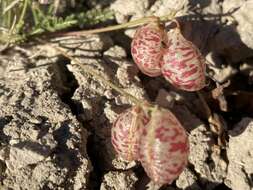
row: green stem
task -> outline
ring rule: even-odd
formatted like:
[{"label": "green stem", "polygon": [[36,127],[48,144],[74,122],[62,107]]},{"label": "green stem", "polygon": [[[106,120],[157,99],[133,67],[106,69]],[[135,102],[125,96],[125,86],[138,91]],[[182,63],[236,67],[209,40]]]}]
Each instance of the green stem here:
[{"label": "green stem", "polygon": [[137,26],[151,22],[167,21],[173,19],[176,13],[176,11],[172,11],[170,14],[159,17],[154,16],[146,17],[132,21],[126,23],[113,26],[106,27],[104,28],[88,30],[80,31],[69,32],[61,33],[57,33],[56,36],[81,36],[85,35],[94,34],[105,32],[122,29],[130,27],[134,27]]},{"label": "green stem", "polygon": [[17,24],[17,33],[19,33],[19,31],[21,28],[24,22],[24,19],[28,5],[29,0],[24,0],[24,3],[23,8],[21,14],[19,18],[19,20]]},{"label": "green stem", "polygon": [[[172,11],[170,14],[159,17],[153,16],[143,18],[128,22],[128,23],[121,24],[107,27],[98,29],[86,30],[82,31],[66,32],[57,32],[49,34],[47,34],[47,37],[67,36],[80,36],[99,33],[105,32],[122,29],[130,27],[134,27],[137,26],[151,22],[167,21],[173,19],[177,11]],[[21,24],[22,24],[22,18],[24,18],[24,17],[29,0],[25,0],[25,4],[24,4],[22,12],[18,25]],[[36,35],[40,34],[44,32],[45,31],[40,29],[31,33],[26,34],[25,37],[32,37]],[[18,40],[24,40],[24,38],[22,37]],[[13,43],[17,42],[19,41],[13,41]]]},{"label": "green stem", "polygon": [[156,22],[160,20],[156,17],[152,16],[151,17],[147,17],[132,21],[123,24],[111,26],[103,28],[88,30],[80,31],[68,32],[55,34],[58,36],[60,35],[61,36],[81,36],[85,35],[94,34],[105,32],[116,30],[123,29],[128,27],[132,27],[147,23],[152,22]]},{"label": "green stem", "polygon": [[[13,11],[11,10],[7,12],[6,26],[8,29],[11,27],[11,22],[12,18],[13,14],[12,16]],[[10,1],[6,1],[5,7],[6,6],[7,6],[9,2]]]}]

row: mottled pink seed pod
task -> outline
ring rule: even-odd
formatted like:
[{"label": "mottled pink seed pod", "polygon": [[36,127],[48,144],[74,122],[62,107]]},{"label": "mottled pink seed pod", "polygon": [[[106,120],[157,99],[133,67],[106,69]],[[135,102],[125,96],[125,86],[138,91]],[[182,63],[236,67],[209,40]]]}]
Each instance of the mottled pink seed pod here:
[{"label": "mottled pink seed pod", "polygon": [[111,138],[112,144],[114,148],[121,158],[128,161],[137,160],[139,157],[139,144],[144,124],[147,122],[143,112],[141,108],[136,106],[131,108],[130,108],[120,114],[114,123],[112,127],[111,134]]},{"label": "mottled pink seed pod", "polygon": [[134,60],[134,61],[142,72],[147,75],[151,77],[153,77],[161,75],[161,66],[163,61],[162,57],[163,41],[165,41],[166,35],[165,30],[158,24],[160,23],[152,22],[148,24],[137,29],[131,44],[131,53]]},{"label": "mottled pink seed pod", "polygon": [[189,144],[187,135],[185,130],[174,115],[170,111],[163,109],[158,109],[151,113],[151,117],[149,123],[144,127],[142,137],[140,143],[140,160],[143,167],[147,174],[155,183],[160,185],[167,184],[171,184],[180,174],[184,169],[186,167],[189,154]]},{"label": "mottled pink seed pod", "polygon": [[201,54],[198,48],[192,43],[184,38],[179,28],[171,29],[167,34],[168,40],[168,47],[164,53],[163,59],[164,61],[161,69],[164,77],[173,85],[180,89],[187,91],[196,91],[202,89],[205,85],[205,60]]}]

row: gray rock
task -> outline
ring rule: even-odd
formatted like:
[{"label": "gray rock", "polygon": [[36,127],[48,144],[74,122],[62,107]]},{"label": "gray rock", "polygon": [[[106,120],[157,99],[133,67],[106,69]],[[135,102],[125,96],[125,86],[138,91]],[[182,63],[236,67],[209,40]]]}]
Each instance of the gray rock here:
[{"label": "gray rock", "polygon": [[134,185],[137,180],[137,178],[134,173],[130,171],[126,172],[120,172],[114,171],[116,172],[108,172],[108,173],[104,175],[104,178],[100,188],[100,190],[133,190],[135,189]]},{"label": "gray rock", "polygon": [[226,11],[226,9],[230,9],[228,8],[229,5],[227,4],[232,4],[232,6],[230,8],[240,8],[233,14],[233,16],[237,23],[238,24],[236,30],[237,28],[238,34],[239,34],[242,41],[246,46],[252,49],[253,47],[253,37],[251,32],[253,29],[253,14],[251,10],[253,9],[253,1],[251,0],[245,1],[241,0],[237,1],[230,1],[226,0],[223,5],[224,5],[224,11]]},{"label": "gray rock", "polygon": [[120,64],[120,61],[123,61],[121,60],[127,57],[127,53],[126,52],[122,47],[116,45],[110,48],[106,51],[103,54],[105,59],[109,60],[107,61],[115,62],[117,65],[117,61],[119,61]]},{"label": "gray rock", "polygon": [[193,190],[201,190],[200,186],[196,183],[197,179],[197,176],[194,175],[192,171],[187,168],[186,168],[179,177],[176,181],[177,188],[178,187],[182,189]]},{"label": "gray rock", "polygon": [[229,134],[229,142],[227,151],[228,161],[229,161],[227,175],[225,182],[227,186],[234,190],[240,189],[247,190],[253,190],[253,183],[252,176],[253,170],[253,151],[252,147],[253,141],[253,118],[243,118],[234,128]]},{"label": "gray rock", "polygon": [[119,82],[122,86],[130,86],[133,81],[137,82],[137,74],[139,71],[136,65],[132,63],[133,64],[126,63],[122,63],[120,67],[117,70],[116,77],[118,78]]},{"label": "gray rock", "polygon": [[[214,140],[210,132],[205,125],[201,125],[191,131],[190,134],[189,138],[190,142],[190,151],[189,162],[194,166],[194,170],[199,174],[202,179],[202,183],[205,184],[205,189],[214,189],[218,184],[222,183],[224,179],[226,176],[226,172],[227,166],[226,162],[222,159],[218,153],[212,151],[215,145]],[[207,163],[207,160],[209,160],[212,162]]]},{"label": "gray rock", "polygon": [[253,47],[253,38],[251,32],[253,28],[252,19],[253,18],[252,13],[253,4],[252,0],[247,1],[245,0],[225,0],[223,3],[223,13],[226,14],[230,12],[231,17],[226,17],[226,26],[220,29],[219,33],[215,36],[214,43],[216,43],[215,47],[216,51],[220,52],[227,58],[229,62],[235,63],[243,60],[253,55],[253,51],[251,50]]},{"label": "gray rock", "polygon": [[179,11],[175,14],[178,16],[180,15],[181,17],[184,13],[185,14],[184,6],[188,6],[186,5],[190,2],[187,0],[182,0],[168,1],[158,0],[154,2],[154,3],[150,8],[147,13],[147,15],[151,15],[160,16],[168,15],[173,12],[172,11],[176,10]]},{"label": "gray rock", "polygon": [[115,13],[116,19],[118,23],[121,23],[126,22],[129,16],[134,16],[139,18],[143,17],[146,10],[148,9],[149,5],[150,5],[148,0],[140,0],[142,1],[136,0],[131,0],[127,1],[121,0],[116,0],[112,5],[111,3],[111,8]]},{"label": "gray rock", "polygon": [[32,164],[36,164],[41,161],[42,161],[48,157],[50,153],[51,153],[49,148],[44,146],[42,146],[36,143],[22,142],[18,143],[20,144],[15,144],[10,147],[9,154],[9,159],[7,160],[6,161],[7,168],[12,171],[17,170],[21,168],[25,167]]},{"label": "gray rock", "polygon": [[[86,144],[87,132],[77,120],[67,105],[62,102],[60,95],[67,90],[63,82],[61,70],[56,65],[57,60],[55,52],[48,49],[50,53],[41,50],[40,58],[29,59],[26,55],[33,54],[46,46],[39,46],[37,47],[28,48],[20,54],[21,49],[13,50],[6,62],[6,57],[1,57],[0,62],[0,67],[5,62],[9,63],[2,67],[4,70],[4,75],[0,82],[3,91],[0,95],[0,144],[5,146],[1,150],[1,164],[7,168],[1,171],[1,189],[11,188],[16,190],[27,189],[41,189],[45,188],[54,189],[62,189],[66,188],[81,189],[86,188],[89,175],[91,168],[90,162],[86,152]],[[52,56],[55,58],[43,58]]]},{"label": "gray rock", "polygon": [[48,162],[42,162],[37,164],[34,168],[30,167],[21,168],[14,173],[7,171],[8,177],[3,180],[4,187],[11,188],[16,190],[29,189],[41,189],[44,187],[53,188],[57,187],[59,189],[64,189],[59,186],[63,184],[68,171],[67,168],[61,168],[49,160]]},{"label": "gray rock", "polygon": [[195,166],[195,170],[204,177],[210,177],[211,173],[209,167],[205,162],[208,157],[210,150],[211,150],[210,145],[213,144],[213,140],[211,136],[211,133],[207,130],[205,125],[201,125],[193,130],[192,130],[189,137],[190,143],[190,153],[189,162]]}]

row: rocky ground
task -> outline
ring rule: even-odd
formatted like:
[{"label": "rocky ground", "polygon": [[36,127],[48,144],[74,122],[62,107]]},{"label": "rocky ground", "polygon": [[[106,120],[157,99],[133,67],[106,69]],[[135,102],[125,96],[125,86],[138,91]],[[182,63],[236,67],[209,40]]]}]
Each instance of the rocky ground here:
[{"label": "rocky ground", "polygon": [[[172,185],[164,186],[160,189],[173,190],[216,190],[220,189],[245,190],[253,190],[253,48],[253,0],[206,0],[202,1],[184,0],[186,6],[182,7],[182,1],[156,0],[120,0],[110,1],[98,0],[94,1],[90,0],[86,4],[91,7],[98,6],[109,6],[114,10],[117,23],[122,23],[149,15],[155,15],[159,16],[167,14],[175,7],[181,10],[177,14],[181,24],[185,37],[197,45],[208,61],[208,74],[210,78],[207,87],[202,91],[218,125],[207,122],[206,109],[196,93],[183,92],[174,88],[162,78],[150,78],[140,73],[132,60],[129,49],[134,29],[130,29],[96,35],[91,35],[84,38],[73,37],[66,39],[55,39],[57,43],[67,50],[84,64],[96,69],[103,77],[114,82],[138,98],[153,101],[160,105],[173,111],[188,131],[191,149],[188,167]],[[1,55],[0,62],[0,189],[6,190],[43,189],[65,189],[140,190],[145,189],[150,180],[138,162],[126,162],[117,157],[110,142],[110,132],[111,126],[117,115],[130,106],[128,100],[99,81],[86,74],[69,60],[44,45],[29,45],[17,46]]]}]

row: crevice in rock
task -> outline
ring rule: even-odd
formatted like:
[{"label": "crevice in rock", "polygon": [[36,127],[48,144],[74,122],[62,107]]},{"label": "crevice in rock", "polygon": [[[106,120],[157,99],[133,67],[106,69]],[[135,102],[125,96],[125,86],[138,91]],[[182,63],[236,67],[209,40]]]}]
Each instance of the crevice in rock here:
[{"label": "crevice in rock", "polygon": [[149,4],[148,9],[150,9],[156,2],[156,0],[149,0]]},{"label": "crevice in rock", "polygon": [[101,162],[99,155],[98,148],[96,147],[98,143],[97,143],[95,139],[96,139],[94,134],[93,134],[89,136],[87,140],[87,153],[91,162],[93,169],[90,174],[88,188],[89,190],[93,190],[100,189],[100,186],[102,182],[102,178],[104,173],[102,169]]},{"label": "crevice in rock", "polygon": [[[112,168],[108,169],[108,161],[106,156],[109,156],[104,152],[107,151],[106,142],[107,135],[106,138],[100,128],[102,126],[100,122],[105,122],[104,124],[107,125],[106,123],[106,118],[103,112],[98,111],[97,109],[96,113],[90,121],[86,121],[85,125],[87,130],[91,133],[90,134],[87,140],[86,150],[91,162],[93,169],[90,173],[88,188],[89,190],[93,190],[100,189],[102,184],[104,175]],[[102,97],[97,103],[98,103],[99,107],[105,107],[106,98]],[[102,120],[100,121],[97,120]],[[96,126],[93,125],[98,125]]]},{"label": "crevice in rock", "polygon": [[[67,65],[71,63],[70,60],[63,57],[60,57],[56,63],[56,68],[53,70],[56,70],[55,83],[59,82],[61,84],[55,84],[53,83],[58,94],[62,102],[66,104],[70,109],[72,113],[80,123],[84,123],[83,122],[78,116],[80,113],[80,105],[72,99],[73,96],[75,92],[79,87],[78,81],[75,78],[75,77],[72,72],[68,70]],[[62,140],[62,139],[57,142],[62,142],[61,146],[58,146],[55,151],[58,151],[57,155],[61,155],[61,152],[64,152],[68,154],[71,159],[61,159],[61,157],[58,157],[57,160],[58,164],[63,164],[62,167],[67,164],[70,160],[74,161],[69,167],[70,170],[67,176],[71,177],[75,175],[75,171],[76,171],[80,163],[76,163],[74,160],[76,152],[69,152],[68,148],[66,148],[66,144]],[[90,161],[93,168],[93,164],[92,157],[89,153],[89,151],[88,147],[93,145],[90,142],[89,144],[91,136],[87,140],[87,146],[88,158]],[[69,184],[67,178],[66,180],[62,185],[62,187],[72,187],[72,184]],[[54,134],[55,137],[63,138],[61,136],[65,134],[69,134],[62,131],[64,133]],[[88,178],[88,187],[90,182]],[[92,175],[93,172],[92,171],[90,175]],[[63,134],[61,135],[59,137],[59,134]],[[87,188],[90,189],[92,188]]]},{"label": "crevice in rock", "polygon": [[122,47],[126,50],[127,56],[129,58],[131,58],[132,57],[130,51],[131,53],[131,43],[132,39],[123,32],[125,31],[113,31],[110,33],[107,34],[113,39],[114,44]]},{"label": "crevice in rock", "polygon": [[155,102],[155,100],[158,94],[161,87],[167,90],[168,89],[169,89],[167,84],[166,84],[164,79],[160,77],[154,78],[149,77],[146,75],[140,72],[139,71],[138,75],[141,81],[141,83],[151,102]]},{"label": "crevice in rock", "polygon": [[2,182],[4,178],[4,174],[6,170],[7,167],[6,166],[5,162],[1,160],[0,161],[0,186],[3,185]]},{"label": "crevice in rock", "polygon": [[228,187],[223,183],[219,185],[214,188],[214,190],[222,190],[220,189],[225,190],[233,190]]},{"label": "crevice in rock", "polygon": [[227,149],[221,149],[220,155],[221,159],[223,159],[228,165],[229,161],[227,153]]},{"label": "crevice in rock", "polygon": [[69,139],[70,131],[69,133],[70,128],[69,123],[66,122],[62,124],[60,128],[53,132],[54,139],[59,143],[56,144],[58,144],[56,148],[54,150],[54,155],[56,155],[54,159],[55,164],[59,167],[63,169],[68,167],[68,172],[63,183],[60,185],[62,188],[69,189],[73,189],[73,185],[68,178],[70,178],[74,176],[76,176],[76,172],[81,164],[79,160],[78,161],[77,151],[73,149],[69,149],[67,145],[67,139]]},{"label": "crevice in rock", "polygon": [[[78,81],[75,78],[75,77],[72,72],[68,70],[67,65],[71,63],[70,62],[69,60],[63,57],[60,57],[57,63],[58,74],[62,84],[63,88],[57,88],[58,84],[56,84],[56,88],[59,95],[59,96],[64,103],[69,106],[73,115],[75,115],[78,121],[86,126],[90,124],[84,122],[82,119],[78,117],[79,115],[82,111],[82,106],[77,102],[73,100],[72,99],[73,96],[75,92],[79,87]],[[86,148],[89,160],[93,169],[90,173],[87,185],[87,189],[91,190],[95,189],[99,189],[101,184],[103,173],[103,171],[100,163],[100,158],[98,155],[98,147],[96,147],[98,143],[96,142],[95,133],[94,131],[90,131],[89,129],[92,129],[92,127],[84,127],[88,130],[89,130],[90,134],[87,140]]]},{"label": "crevice in rock", "polygon": [[78,82],[75,78],[73,74],[73,73],[68,70],[67,65],[70,64],[70,60],[63,57],[60,57],[58,61],[56,63],[57,69],[57,76],[55,77],[59,77],[54,81],[59,82],[60,82],[62,86],[61,85],[59,89],[59,84],[54,84],[58,93],[58,94],[62,101],[63,102],[67,105],[68,105],[71,110],[73,115],[77,116],[78,114],[78,110],[77,106],[73,100],[72,101],[72,97],[74,93],[79,86]]},{"label": "crevice in rock", "polygon": [[207,189],[208,186],[214,186],[212,185],[216,186],[212,189],[214,190],[218,190],[222,189],[227,190],[232,190],[223,183],[221,183],[219,184],[214,182],[208,181],[208,179],[201,177],[201,175],[195,170],[195,166],[193,164],[189,163],[188,162],[188,167],[193,174],[197,177],[197,179],[195,183],[196,183],[203,189]]},{"label": "crevice in rock", "polygon": [[135,189],[141,190],[145,190],[146,185],[147,185],[150,180],[144,170],[144,168],[139,165],[138,167],[134,168],[134,170],[133,170],[136,175],[138,179],[138,180],[135,184]]},{"label": "crevice in rock", "polygon": [[188,168],[197,178],[196,183],[201,184],[200,178],[201,180],[201,175],[195,170],[195,166],[192,164],[188,162]]},{"label": "crevice in rock", "polygon": [[0,146],[3,144],[9,144],[9,142],[11,138],[4,134],[3,130],[4,126],[11,122],[11,120],[14,118],[11,116],[5,116],[4,118],[0,118],[0,140],[1,138],[0,142]]},{"label": "crevice in rock", "polygon": [[245,167],[242,167],[242,170],[246,177],[246,179],[250,187],[253,187],[252,174],[249,174],[245,169]]}]

